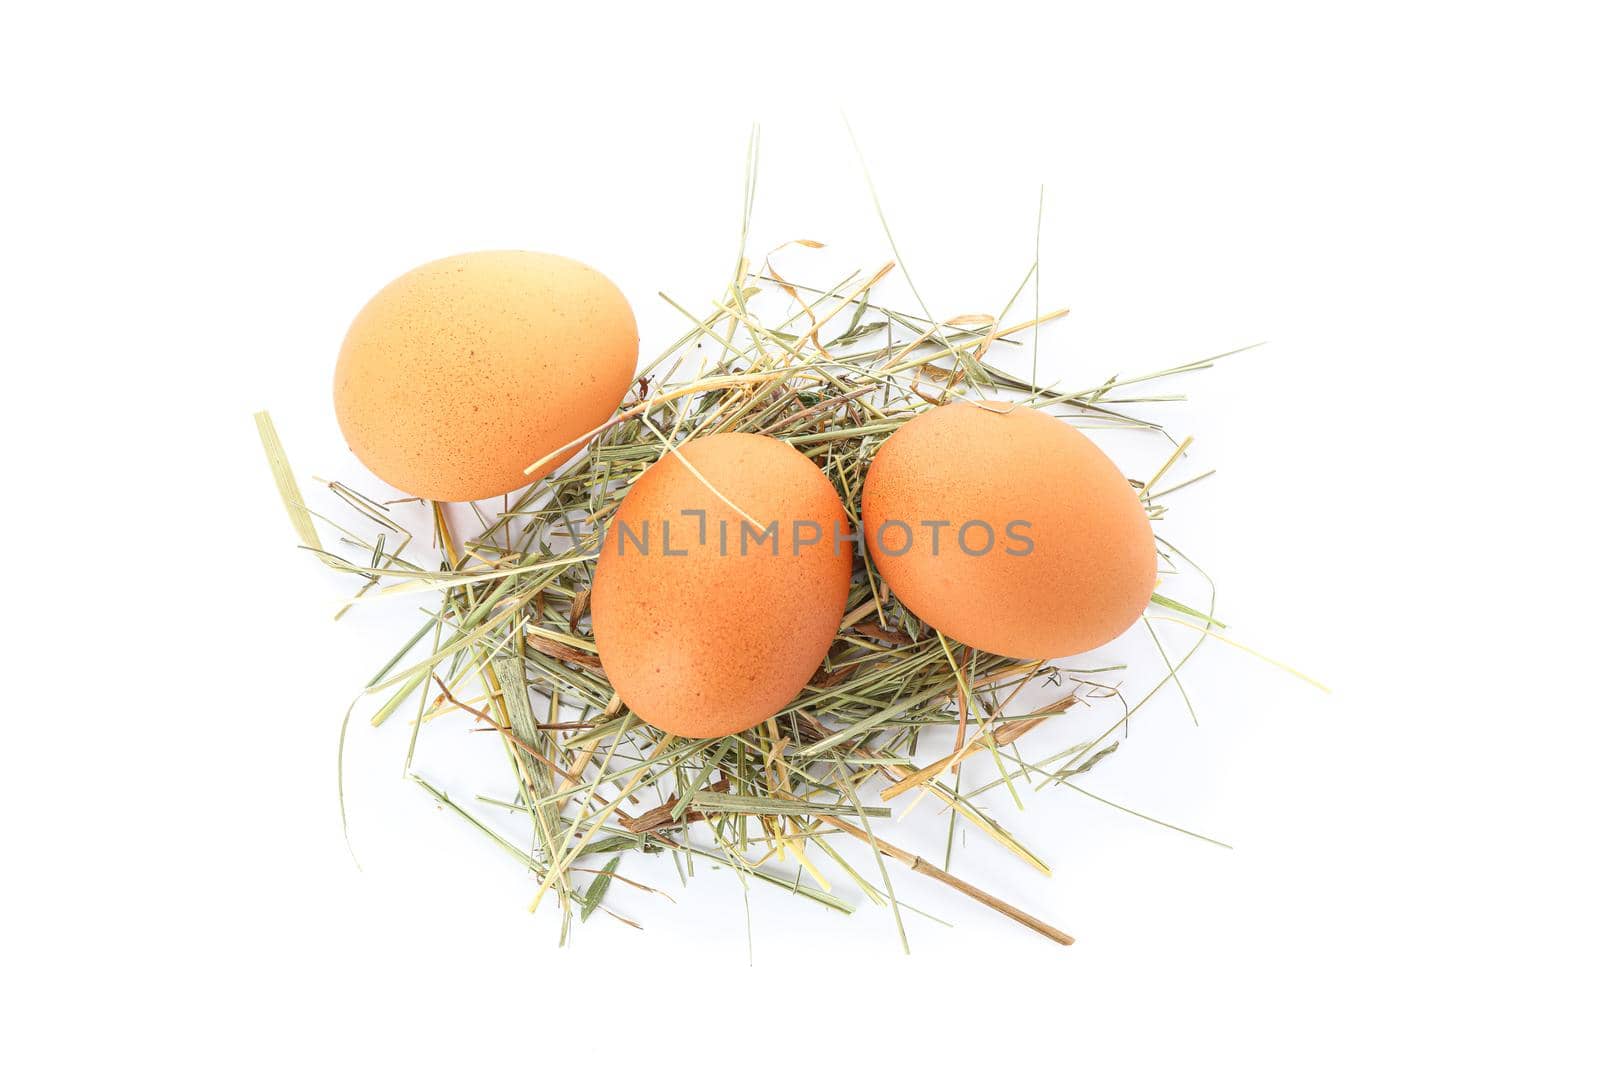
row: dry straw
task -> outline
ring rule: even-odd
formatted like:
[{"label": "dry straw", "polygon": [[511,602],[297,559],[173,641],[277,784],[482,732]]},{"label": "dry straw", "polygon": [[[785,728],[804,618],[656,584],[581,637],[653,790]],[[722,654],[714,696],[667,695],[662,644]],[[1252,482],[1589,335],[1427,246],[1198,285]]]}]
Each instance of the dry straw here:
[{"label": "dry straw", "polygon": [[[411,709],[406,773],[442,807],[487,836],[537,881],[532,906],[558,909],[561,941],[598,909],[631,923],[606,906],[617,886],[647,888],[618,870],[629,853],[666,853],[682,881],[708,863],[840,912],[853,911],[852,897],[889,909],[904,945],[903,909],[889,861],[957,891],[1064,945],[1072,937],[948,872],[958,826],[984,834],[1027,868],[1049,874],[1046,862],[977,800],[1002,788],[1020,809],[1024,792],[1075,781],[1114,751],[1129,719],[1170,683],[1219,623],[1204,609],[1157,596],[1147,617],[1182,619],[1199,632],[1190,646],[1173,655],[1150,630],[1166,666],[1136,700],[1125,698],[1118,667],[1086,671],[992,655],[951,642],[904,611],[864,559],[856,571],[838,638],[808,687],[774,718],[742,734],[703,741],[671,737],[641,722],[622,705],[597,658],[586,612],[601,527],[642,471],[691,439],[724,432],[764,433],[788,441],[824,470],[853,514],[875,448],[909,417],[955,398],[1015,400],[1084,423],[1165,434],[1160,426],[1124,412],[1141,385],[1209,368],[1212,358],[1077,389],[1043,388],[997,369],[983,357],[1065,310],[1008,323],[1012,307],[1038,273],[1036,262],[1001,313],[944,320],[888,309],[871,297],[894,263],[818,290],[748,261],[742,241],[728,290],[697,313],[661,294],[684,318],[684,332],[639,375],[636,390],[568,465],[486,514],[474,506],[474,532],[464,540],[438,504],[375,501],[338,482],[327,487],[348,514],[340,523],[306,509],[268,416],[257,417],[274,476],[303,547],[357,582],[354,599],[426,591],[438,598],[423,624],[365,686],[374,727]],[[460,803],[411,769],[423,725],[461,715],[499,739],[510,775]],[[1124,709],[1100,735],[1039,757],[1020,750],[1073,710],[1106,700]],[[896,800],[949,823],[942,863],[897,846],[886,802]],[[441,562],[418,562],[393,508],[426,506]],[[1173,459],[1138,489],[1153,518],[1160,519],[1172,494],[1199,479],[1172,484],[1172,467],[1189,443],[1170,439]],[[747,233],[755,177],[756,139],[751,140],[743,232]],[[1166,569],[1199,569],[1162,539]],[[976,764],[988,778],[964,789],[961,770]],[[337,552],[318,539],[313,516],[337,537]],[[871,866],[863,866],[844,837],[866,844]],[[504,829],[507,811],[521,822],[520,833]]]}]

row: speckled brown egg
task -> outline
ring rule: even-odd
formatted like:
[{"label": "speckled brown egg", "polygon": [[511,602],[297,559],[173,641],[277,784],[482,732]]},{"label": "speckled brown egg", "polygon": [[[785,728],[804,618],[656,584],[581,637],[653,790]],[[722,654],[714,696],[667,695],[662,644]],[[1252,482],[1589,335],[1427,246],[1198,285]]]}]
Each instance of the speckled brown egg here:
[{"label": "speckled brown egg", "polygon": [[764,721],[796,697],[822,662],[843,618],[853,561],[847,516],[832,485],[813,462],[782,441],[760,435],[729,433],[694,440],[653,464],[630,488],[605,534],[591,595],[593,630],[603,668],[627,707],[651,725],[682,737],[703,738],[739,732]]},{"label": "speckled brown egg", "polygon": [[1080,431],[1039,410],[1022,406],[960,403],[936,408],[913,418],[887,439],[874,459],[864,483],[862,509],[865,538],[874,563],[891,590],[910,611],[951,638],[988,652],[1025,659],[1062,657],[1085,652],[1115,639],[1138,620],[1156,585],[1156,555],[1152,528],[1138,495],[1110,459]]},{"label": "speckled brown egg", "polygon": [[387,285],[358,313],[343,342],[335,373],[334,398],[338,422],[353,452],[378,476],[405,493],[440,501],[474,500],[510,492],[535,481],[577,451],[575,446],[528,475],[524,469],[604,422],[615,411],[631,384],[638,354],[638,332],[630,305],[610,279],[582,263],[556,255],[521,251],[489,251],[454,256],[421,265]]}]

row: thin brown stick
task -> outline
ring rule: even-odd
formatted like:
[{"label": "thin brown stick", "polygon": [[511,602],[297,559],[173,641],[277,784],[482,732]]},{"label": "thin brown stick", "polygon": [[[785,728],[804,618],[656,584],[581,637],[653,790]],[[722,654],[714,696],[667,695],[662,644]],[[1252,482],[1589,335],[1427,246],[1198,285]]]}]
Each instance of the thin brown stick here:
[{"label": "thin brown stick", "polygon": [[481,710],[459,700],[452,694],[438,674],[434,672],[433,679],[445,699],[454,706],[465,711],[494,731],[500,733],[523,753],[534,758],[575,785],[582,784],[582,779],[564,769],[517,737],[508,726],[502,725]]},{"label": "thin brown stick", "polygon": [[880,837],[869,836],[863,829],[828,815],[816,815],[819,821],[843,831],[861,841],[875,846],[878,851],[905,864],[913,871],[932,878],[1042,935],[1065,946],[1074,944],[1074,937],[986,892],[952,875],[915,854],[886,842]]},{"label": "thin brown stick", "polygon": [[[1051,717],[1077,704],[1079,699],[1075,693],[1069,695],[1034,712],[1032,717],[1014,719],[1000,723],[992,729],[979,734],[947,756],[919,770],[915,770],[880,791],[880,798],[887,801],[944,773],[984,747],[1003,747],[1013,743]],[[1015,696],[1015,691],[1006,703]]]},{"label": "thin brown stick", "polygon": [[915,788],[955,767],[988,744],[1002,746],[1018,739],[1029,731],[1045,722],[1045,717],[1007,722],[995,731],[977,734],[971,741],[952,753],[886,787],[880,791],[880,798],[887,801],[911,789]]}]

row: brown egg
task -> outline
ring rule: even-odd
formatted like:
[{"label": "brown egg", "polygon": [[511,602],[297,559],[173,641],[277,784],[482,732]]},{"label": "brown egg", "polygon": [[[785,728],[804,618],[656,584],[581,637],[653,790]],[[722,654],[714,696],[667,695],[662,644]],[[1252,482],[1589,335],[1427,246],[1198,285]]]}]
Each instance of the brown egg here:
[{"label": "brown egg", "polygon": [[604,422],[616,410],[631,382],[639,352],[635,318],[623,294],[602,274],[572,259],[534,252],[492,250],[449,257],[417,267],[386,286],[360,311],[344,339],[335,373],[334,398],[339,424],[353,452],[378,476],[405,493],[440,501],[474,500],[510,492],[535,481],[577,451],[575,447],[529,475],[523,469]]},{"label": "brown egg", "polygon": [[627,707],[652,726],[688,738],[714,737],[745,730],[770,717],[797,696],[823,660],[838,630],[846,604],[853,561],[849,535],[848,519],[832,485],[815,464],[784,442],[760,435],[729,433],[696,439],[656,462],[632,485],[606,532],[590,598],[594,633],[603,668]]},{"label": "brown egg", "polygon": [[901,602],[918,617],[955,640],[992,653],[1027,659],[1071,656],[1110,642],[1136,622],[1154,590],[1156,555],[1152,528],[1139,498],[1111,460],[1082,433],[1046,413],[1023,406],[960,403],[936,408],[911,419],[884,443],[869,468],[862,494],[864,538],[878,571]]}]

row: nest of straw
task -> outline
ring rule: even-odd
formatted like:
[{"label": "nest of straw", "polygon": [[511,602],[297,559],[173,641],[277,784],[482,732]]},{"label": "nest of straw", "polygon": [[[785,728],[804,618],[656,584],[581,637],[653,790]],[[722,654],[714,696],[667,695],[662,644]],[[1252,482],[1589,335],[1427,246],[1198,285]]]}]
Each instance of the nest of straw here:
[{"label": "nest of straw", "polygon": [[[907,419],[952,399],[1001,399],[1043,407],[1075,422],[1167,434],[1121,406],[1149,382],[1209,368],[1217,356],[1073,391],[1045,388],[1000,371],[984,357],[1065,311],[1009,320],[1028,278],[1001,312],[939,321],[876,304],[872,293],[894,264],[820,288],[802,286],[742,256],[727,290],[700,315],[664,296],[684,317],[684,332],[644,370],[616,416],[584,440],[577,458],[490,513],[472,504],[472,532],[455,530],[441,505],[424,501],[379,502],[339,482],[326,487],[344,511],[335,518],[305,505],[266,413],[256,417],[274,474],[304,548],[357,583],[352,599],[423,592],[438,597],[423,624],[363,688],[376,727],[413,708],[405,773],[447,810],[490,838],[538,883],[531,906],[558,909],[561,941],[598,910],[632,923],[608,903],[615,885],[645,889],[644,874],[621,873],[628,856],[667,853],[684,879],[699,860],[843,913],[855,910],[850,897],[889,908],[903,943],[906,935],[889,867],[901,864],[1066,945],[1071,936],[948,872],[956,825],[980,832],[1028,867],[1048,875],[1046,862],[990,812],[988,800],[1059,785],[1083,791],[1077,780],[1117,749],[1129,720],[1219,628],[1211,602],[1193,606],[1157,594],[1151,609],[1195,632],[1187,648],[1161,649],[1163,669],[1136,699],[1125,695],[1120,668],[1077,668],[992,655],[951,641],[904,610],[861,554],[838,638],[805,690],[775,717],[742,734],[698,741],[665,735],[632,715],[609,684],[588,627],[587,603],[603,526],[637,477],[670,449],[709,433],[744,432],[780,437],[810,458],[832,480],[854,521],[865,473],[878,446]],[[507,774],[459,804],[412,769],[420,733],[441,718],[464,716],[499,740]],[[900,848],[884,821],[898,797],[951,824],[942,864]],[[1044,754],[1023,754],[1075,708],[1102,700],[1121,708],[1111,724],[1073,743],[1049,743]],[[1170,475],[1188,443],[1168,437],[1172,456],[1148,481],[1134,483],[1154,520],[1163,517],[1169,495],[1198,479]],[[395,510],[426,507],[438,561],[423,562]],[[1160,537],[1165,572],[1198,567]]]}]

